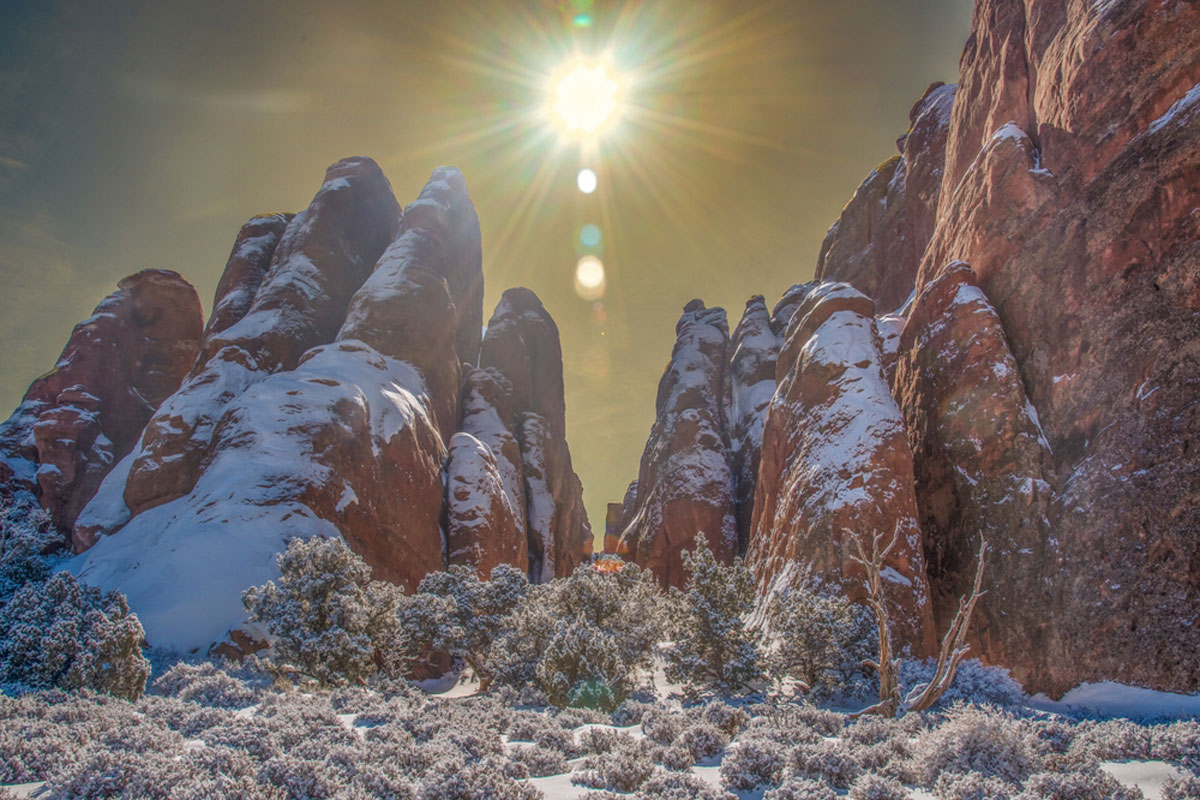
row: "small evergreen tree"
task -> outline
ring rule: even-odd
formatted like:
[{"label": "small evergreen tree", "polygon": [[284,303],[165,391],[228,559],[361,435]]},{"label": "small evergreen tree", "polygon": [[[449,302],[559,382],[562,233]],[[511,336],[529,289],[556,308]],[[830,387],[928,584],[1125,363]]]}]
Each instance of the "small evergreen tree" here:
[{"label": "small evergreen tree", "polygon": [[0,606],[27,582],[43,582],[50,576],[49,560],[42,555],[60,538],[52,529],[49,515],[39,507],[17,504],[7,500],[0,500]]},{"label": "small evergreen tree", "polygon": [[684,592],[672,588],[672,594],[681,604],[683,616],[677,640],[666,651],[666,674],[669,679],[683,684],[691,693],[706,688],[729,693],[743,691],[750,682],[762,677],[759,648],[759,632],[744,625],[743,616],[754,610],[755,588],[749,571],[740,560],[727,567],[716,561],[702,532],[697,535],[694,550],[683,552],[683,563],[689,577]]},{"label": "small evergreen tree", "polygon": [[136,615],[130,612],[125,597],[116,591],[106,593],[81,583],[68,572],[57,572],[44,582],[28,581],[14,593],[0,611],[0,680],[41,688],[79,689],[87,688],[132,700],[142,695],[151,665],[142,652],[144,631]]},{"label": "small evergreen tree", "polygon": [[844,595],[807,585],[798,585],[787,590],[773,601],[766,615],[767,632],[774,644],[766,660],[773,678],[778,681],[790,676],[801,682],[806,691],[817,689],[835,690],[845,685],[857,675],[865,675],[863,663],[871,658],[877,648],[874,617],[866,607],[849,602]]},{"label": "small evergreen tree", "polygon": [[523,571],[506,564],[500,564],[493,569],[488,581],[480,581],[474,569],[459,564],[446,571],[430,573],[420,583],[417,594],[405,601],[400,614],[401,623],[411,646],[449,653],[456,659],[467,664],[481,680],[481,688],[487,689],[492,677],[488,656],[493,641],[508,617],[529,591],[528,579]]},{"label": "small evergreen tree", "polygon": [[278,676],[301,676],[326,684],[361,683],[381,665],[390,668],[390,659],[403,648],[396,614],[401,595],[399,588],[385,581],[372,581],[370,567],[339,538],[293,539],[285,552],[276,557],[281,576],[277,585],[274,581],[245,590],[242,600],[251,620],[263,622],[274,639],[270,664]]},{"label": "small evergreen tree", "polygon": [[596,569],[592,562],[580,565],[571,576],[534,588],[510,617],[501,634],[495,639],[490,656],[497,681],[509,685],[535,684],[557,705],[588,703],[602,707],[619,702],[632,690],[637,670],[651,667],[654,648],[664,630],[663,597],[650,573],[632,564],[624,564],[618,569]]}]

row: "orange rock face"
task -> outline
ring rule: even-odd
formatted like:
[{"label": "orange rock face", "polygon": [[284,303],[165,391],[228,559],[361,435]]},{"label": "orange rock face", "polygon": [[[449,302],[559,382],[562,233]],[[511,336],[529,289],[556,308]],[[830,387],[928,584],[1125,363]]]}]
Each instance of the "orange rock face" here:
[{"label": "orange rock face", "polygon": [[1063,654],[1046,611],[1058,603],[1050,578],[1059,565],[1047,516],[1052,498],[1052,457],[996,313],[977,285],[971,268],[960,262],[950,266],[917,297],[900,340],[895,385],[913,453],[916,497],[924,536],[927,569],[939,630],[946,630],[958,608],[959,598],[971,590],[980,541],[989,544],[982,595],[970,629],[975,653],[988,662],[1009,664],[1015,677],[1027,683],[1045,671],[1047,663]]},{"label": "orange rock face", "polygon": [[677,340],[668,366],[659,382],[655,419],[642,459],[632,509],[618,544],[618,553],[651,570],[663,585],[682,586],[686,580],[681,553],[692,548],[697,533],[704,533],[716,557],[728,563],[739,552],[725,421],[729,335],[724,309],[707,309],[700,300],[692,300],[686,307],[676,327]]},{"label": "orange rock face", "polygon": [[912,459],[902,418],[884,377],[872,301],[846,284],[822,284],[812,288],[792,316],[776,366],[777,388],[766,414],[748,560],[767,602],[787,587],[809,579],[842,587],[852,599],[864,597],[861,567],[853,561],[856,539],[869,549],[874,534],[895,535],[898,541],[887,562],[886,587],[897,644],[921,656],[935,651],[935,635],[913,479]]},{"label": "orange rock face", "polygon": [[77,325],[52,371],[33,382],[15,413],[0,428],[0,448],[9,491],[28,491],[37,495],[58,529],[68,535],[78,515],[116,461],[129,454],[151,414],[178,386],[199,350],[202,321],[199,300],[193,287],[175,273],[164,270],[145,270],[121,280],[118,290],[101,302],[90,317]]},{"label": "orange rock face", "polygon": [[[334,164],[309,208],[299,214],[256,217],[239,233],[197,366],[151,421],[138,448],[113,469],[75,527],[84,580],[125,591],[154,643],[186,649],[206,647],[241,619],[240,592],[273,576],[275,555],[294,537],[342,535],[379,577],[413,589],[427,573],[467,563],[485,575],[499,562],[532,569],[537,577],[567,573],[586,556],[592,539],[566,443],[560,344],[553,322],[532,292],[507,292],[488,332],[493,364],[468,367],[479,359],[482,281],[478,222],[460,172],[440,168],[402,216],[383,174],[366,158]],[[92,402],[81,394],[74,405]]]}]

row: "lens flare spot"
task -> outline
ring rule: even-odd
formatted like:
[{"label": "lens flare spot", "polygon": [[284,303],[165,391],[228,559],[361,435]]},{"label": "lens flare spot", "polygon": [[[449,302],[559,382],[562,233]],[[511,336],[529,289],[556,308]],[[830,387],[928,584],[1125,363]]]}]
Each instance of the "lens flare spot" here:
[{"label": "lens flare spot", "polygon": [[581,227],[579,235],[580,242],[585,248],[592,249],[598,248],[602,240],[602,234],[600,229],[596,224],[588,223]]},{"label": "lens flare spot", "polygon": [[574,284],[577,295],[586,300],[598,300],[604,296],[606,285],[606,278],[604,266],[600,259],[592,255],[587,255],[578,261],[575,272]]},{"label": "lens flare spot", "polygon": [[595,136],[615,122],[621,105],[622,83],[604,62],[589,64],[582,61],[575,61],[561,70],[552,78],[550,97],[550,114],[563,133],[570,135]]},{"label": "lens flare spot", "polygon": [[594,193],[598,185],[598,178],[595,172],[589,168],[585,168],[580,170],[577,176],[577,186],[582,193],[589,194]]}]

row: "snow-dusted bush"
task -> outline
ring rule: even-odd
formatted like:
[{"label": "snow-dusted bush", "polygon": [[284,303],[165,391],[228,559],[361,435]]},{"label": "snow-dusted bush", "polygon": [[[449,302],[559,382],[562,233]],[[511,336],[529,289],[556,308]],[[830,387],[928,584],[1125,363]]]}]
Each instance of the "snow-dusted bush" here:
[{"label": "snow-dusted bush", "polygon": [[767,715],[780,729],[809,728],[823,736],[839,736],[845,725],[844,715],[806,703],[802,704],[787,703],[771,709]]},{"label": "snow-dusted bush", "polygon": [[[1016,706],[1025,702],[1027,696],[1018,682],[1014,679],[1006,668],[985,665],[978,659],[965,659],[958,666],[951,684],[932,708],[944,708],[956,702],[968,702],[982,705],[987,704],[1004,707]],[[899,673],[902,695],[906,696],[916,686],[928,683],[936,673],[936,659],[919,660],[905,659],[900,662]]]},{"label": "snow-dusted bush", "polygon": [[604,754],[586,757],[582,765],[582,769],[575,772],[572,778],[573,783],[597,789],[605,789],[626,793],[636,791],[653,774],[655,767],[648,743],[630,739]]},{"label": "snow-dusted bush", "polygon": [[17,504],[0,497],[0,607],[16,592],[27,583],[45,581],[50,573],[50,563],[42,554],[54,545],[60,537],[53,531],[49,515],[39,507],[28,504]]},{"label": "snow-dusted bush", "polygon": [[1025,784],[1022,792],[1015,796],[1014,800],[1142,800],[1143,794],[1137,789],[1123,786],[1112,776],[1093,765],[1091,768],[1068,773],[1044,772],[1031,776]]},{"label": "snow-dusted bush", "polygon": [[946,773],[938,777],[933,787],[933,793],[937,800],[1011,800],[1020,789],[1015,786],[992,776],[986,776],[975,773]]},{"label": "snow-dusted bush", "polygon": [[836,800],[838,796],[836,792],[825,783],[800,776],[790,776],[779,787],[768,791],[763,795],[763,800]]},{"label": "snow-dusted bush", "polygon": [[695,775],[683,772],[659,772],[648,778],[637,795],[638,800],[727,800],[734,800],[732,795],[717,791]]},{"label": "snow-dusted bush", "polygon": [[610,728],[593,726],[584,728],[579,734],[577,738],[579,748],[586,754],[600,754],[608,752],[617,747],[620,741],[631,737],[627,734],[616,731]]},{"label": "snow-dusted bush", "polygon": [[612,711],[611,718],[612,725],[623,727],[642,723],[643,715],[654,705],[633,699],[627,698]]},{"label": "snow-dusted bush", "polygon": [[371,568],[339,538],[316,538],[292,540],[285,552],[276,557],[281,579],[245,590],[242,601],[252,621],[264,622],[273,638],[271,668],[279,675],[314,680],[322,684],[336,685],[363,681],[402,650],[396,613],[401,594],[398,588],[386,582],[371,580]]},{"label": "snow-dusted bush", "polygon": [[732,706],[719,700],[714,700],[700,707],[700,719],[718,729],[728,737],[736,736],[750,720],[750,716],[744,709]]},{"label": "snow-dusted bush", "polygon": [[179,662],[161,675],[154,683],[154,690],[162,695],[206,706],[221,708],[242,708],[253,704],[257,699],[257,692],[244,681],[237,678],[210,662],[191,664]]},{"label": "snow-dusted bush", "polygon": [[850,800],[908,800],[908,792],[902,784],[895,780],[875,773],[865,773],[855,780],[850,788],[849,795]]},{"label": "snow-dusted bush", "polygon": [[714,557],[703,534],[697,534],[693,550],[682,552],[683,564],[688,576],[684,593],[672,588],[672,594],[683,610],[677,638],[665,652],[667,677],[693,693],[708,689],[734,693],[744,691],[749,683],[762,677],[759,648],[759,632],[745,626],[743,617],[753,611],[756,593],[751,573],[740,560],[729,566],[722,565]]},{"label": "snow-dusted bush", "polygon": [[685,714],[664,708],[656,707],[649,709],[643,714],[640,727],[645,736],[652,741],[665,745],[670,745],[680,736],[687,725],[688,720]]},{"label": "snow-dusted bush", "polygon": [[537,745],[532,746],[515,748],[510,752],[510,757],[524,764],[530,776],[539,777],[562,774],[571,771],[566,758],[561,751]]},{"label": "snow-dusted bush", "polygon": [[1034,755],[1043,759],[1067,753],[1077,733],[1077,729],[1075,725],[1056,719],[1036,719],[1024,721],[1024,726],[1027,732],[1025,738],[1027,743]]},{"label": "snow-dusted bush", "polygon": [[1193,775],[1186,775],[1179,777],[1173,777],[1166,780],[1161,787],[1161,800],[1193,800],[1200,797],[1200,777]]},{"label": "snow-dusted bush", "polygon": [[727,738],[722,732],[712,725],[704,723],[699,723],[688,727],[677,740],[677,744],[687,749],[695,761],[700,761],[712,758],[720,754],[724,750],[727,743]]},{"label": "snow-dusted bush", "polygon": [[1093,723],[1079,724],[1068,753],[1077,760],[1087,757],[1102,761],[1107,760],[1148,759],[1151,751],[1151,733],[1148,728],[1125,719],[1114,719]]},{"label": "snow-dusted bush", "polygon": [[780,682],[789,677],[799,680],[809,690],[833,691],[843,688],[855,677],[865,677],[866,669],[862,663],[872,658],[877,649],[877,631],[874,617],[865,606],[850,603],[842,593],[807,584],[790,588],[771,602],[766,617],[766,634],[771,643],[766,665],[773,679]]},{"label": "snow-dusted bush", "polygon": [[950,708],[941,724],[921,734],[915,748],[914,767],[923,784],[930,785],[943,773],[979,773],[1019,784],[1037,767],[1036,760],[1026,741],[1022,725],[1002,710],[968,705],[958,705]]},{"label": "snow-dusted bush", "polygon": [[138,703],[138,711],[150,719],[160,721],[173,731],[189,738],[199,737],[203,732],[226,724],[235,718],[231,709],[209,707],[183,701],[176,698],[144,695]]},{"label": "snow-dusted bush", "polygon": [[525,572],[506,564],[495,566],[487,581],[480,581],[474,569],[461,565],[452,566],[448,571],[430,573],[421,581],[416,594],[403,602],[400,616],[402,627],[412,647],[447,653],[469,665],[485,685],[493,679],[488,655],[493,643],[514,610],[529,593],[530,587]]},{"label": "snow-dusted bush", "polygon": [[629,665],[623,661],[615,638],[598,633],[588,622],[578,616],[560,622],[547,642],[536,668],[538,682],[550,702],[557,706],[584,705],[596,708],[613,709],[622,701],[631,687]]},{"label": "snow-dusted bush", "polygon": [[1189,720],[1157,725],[1151,728],[1151,758],[1183,764],[1195,772],[1200,773],[1200,722]]},{"label": "snow-dusted bush", "polygon": [[723,787],[733,790],[753,789],[760,786],[773,786],[779,784],[785,764],[787,753],[786,746],[768,739],[751,738],[736,741],[728,747],[720,769]]},{"label": "snow-dusted bush", "polygon": [[515,686],[530,683],[538,685],[553,704],[612,709],[632,690],[635,672],[650,666],[653,648],[663,632],[662,597],[649,572],[629,563],[616,572],[597,570],[585,562],[570,576],[533,589],[516,609],[493,644],[489,656],[497,682]]},{"label": "snow-dusted bush", "polygon": [[791,750],[788,759],[788,767],[791,774],[823,781],[837,788],[849,788],[862,771],[860,766],[846,750],[839,746],[837,742],[823,740],[817,742],[800,744]]},{"label": "snow-dusted bush", "polygon": [[696,758],[689,749],[681,744],[675,744],[663,749],[661,755],[661,764],[669,770],[682,771],[690,770],[696,763]]},{"label": "snow-dusted bush", "polygon": [[487,759],[468,764],[462,769],[448,773],[436,772],[426,777],[418,794],[419,800],[539,800],[544,796],[541,792],[528,784],[510,777],[498,761]]},{"label": "snow-dusted bush", "polygon": [[18,683],[37,688],[56,687],[66,689],[88,688],[128,699],[135,699],[141,695],[150,672],[150,664],[142,653],[144,631],[136,615],[130,612],[124,596],[116,591],[106,593],[81,583],[69,572],[57,572],[44,582],[27,582],[12,595],[0,611],[0,682]]}]

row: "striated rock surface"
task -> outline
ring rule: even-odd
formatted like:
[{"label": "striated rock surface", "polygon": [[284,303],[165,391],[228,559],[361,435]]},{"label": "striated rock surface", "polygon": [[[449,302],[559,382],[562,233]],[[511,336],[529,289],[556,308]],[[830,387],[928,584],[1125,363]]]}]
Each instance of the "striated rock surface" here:
[{"label": "striated rock surface", "polygon": [[924,538],[927,569],[939,631],[947,629],[957,610],[959,598],[971,590],[980,541],[988,542],[983,594],[978,603],[970,632],[975,654],[989,662],[1010,665],[1014,676],[1026,683],[1044,672],[1049,661],[1063,656],[1047,612],[1059,603],[1050,580],[1060,566],[1047,514],[1052,500],[1052,457],[994,309],[976,285],[973,270],[959,261],[926,286],[916,299],[900,340],[895,385],[913,453],[916,496]]},{"label": "striated rock surface", "polygon": [[870,536],[895,534],[898,541],[887,562],[886,587],[896,641],[920,655],[934,652],[935,636],[913,480],[913,465],[903,421],[884,376],[872,301],[845,283],[816,285],[794,312],[776,366],[777,389],[766,413],[748,559],[767,601],[791,584],[810,579],[842,586],[851,598],[864,597],[861,567],[853,562],[856,538],[869,549]]},{"label": "striated rock surface", "polygon": [[[506,487],[524,481],[523,491],[511,490],[510,496],[524,498],[514,515],[526,537],[530,577],[537,582],[569,575],[591,550],[593,535],[582,500],[582,485],[573,468],[565,433],[565,404],[561,345],[556,325],[535,294],[524,288],[507,289],[490,319],[480,352],[480,364],[484,372],[497,376],[505,387],[501,419],[507,426],[506,437],[496,459],[503,465],[510,462]],[[518,459],[507,437],[511,437],[520,446]]]},{"label": "striated rock surface", "polygon": [[671,359],[658,385],[656,416],[641,460],[633,509],[623,531],[617,552],[651,571],[663,585],[682,586],[686,579],[682,564],[682,551],[692,548],[696,534],[703,531],[716,557],[728,563],[739,552],[725,420],[729,337],[725,311],[719,308],[708,309],[697,299],[687,303],[676,327],[676,340]]},{"label": "striated rock surface", "polygon": [[286,214],[257,215],[242,226],[215,292],[213,309],[205,329],[205,338],[209,339],[221,333],[242,319],[249,310],[270,267],[275,250],[287,226],[296,215]]},{"label": "striated rock surface", "polygon": [[177,388],[199,350],[202,325],[200,304],[194,288],[176,273],[165,270],[146,270],[122,279],[117,290],[100,303],[89,318],[76,325],[53,370],[33,382],[13,415],[0,426],[0,474],[9,493],[23,491],[37,495],[58,529],[69,535],[77,516],[116,461],[129,454],[151,414]]},{"label": "striated rock surface", "polygon": [[947,136],[957,87],[933,83],[910,111],[911,129],[898,140],[900,155],[891,157],[868,175],[824,238],[814,275],[819,281],[845,281],[874,299],[881,312],[898,308],[912,292],[921,258],[934,228],[942,185]]},{"label": "striated rock surface", "polygon": [[990,0],[977,4],[972,38],[963,54],[959,101],[953,115],[937,230],[922,261],[919,282],[932,283],[955,258],[970,262],[1001,321],[1032,404],[1036,407],[1053,455],[1056,494],[1049,511],[1051,529],[1061,549],[1054,582],[1062,603],[1048,612],[1061,647],[1033,685],[1057,694],[1084,680],[1107,678],[1174,691],[1200,691],[1200,595],[1197,566],[1200,561],[1200,462],[1196,455],[1200,419],[1196,399],[1200,379],[1200,234],[1200,52],[1195,45],[1200,13],[1195,4],[1162,2],[1031,4]]},{"label": "striated rock surface", "polygon": [[[486,471],[488,450],[468,432],[455,437],[459,417],[460,357],[461,326],[476,325],[483,311],[458,308],[474,295],[470,290],[455,298],[450,278],[478,271],[476,217],[457,170],[437,170],[391,240],[399,210],[375,164],[357,158],[332,167],[311,208],[294,218],[275,251],[274,262],[246,316],[208,342],[224,341],[164,407],[163,430],[197,450],[195,482],[178,496],[124,508],[123,497],[153,495],[140,483],[156,480],[164,450],[145,447],[112,474],[85,514],[105,535],[73,564],[86,581],[123,590],[142,619],[151,643],[187,649],[206,647],[241,617],[240,591],[274,575],[274,557],[292,537],[341,535],[372,566],[376,576],[413,588],[427,572],[446,568],[448,543],[442,528],[446,494],[447,439],[455,443],[455,459],[474,447],[485,467],[478,474],[499,480],[499,470]],[[474,557],[522,562],[519,538],[507,542],[481,541]],[[330,337],[289,362],[286,355],[302,341]],[[203,419],[203,434],[184,437],[185,423]],[[384,238],[371,264],[358,263],[377,244],[376,233]],[[255,325],[266,332],[262,342],[245,338]]]},{"label": "striated rock surface", "polygon": [[[334,340],[351,296],[367,276],[395,231],[400,209],[382,172],[370,159],[354,158],[334,163],[309,207],[291,220],[273,250],[269,270],[262,278],[247,311],[227,327],[220,327],[244,301],[236,289],[254,281],[241,278],[255,269],[247,262],[261,259],[253,242],[254,220],[239,234],[222,283],[214,319],[199,358],[183,384],[149,421],[124,484],[124,503],[131,516],[186,494],[195,486],[217,434],[216,425],[229,402],[275,371],[293,369],[305,350]],[[84,550],[104,528],[89,522],[73,536],[76,551]]]},{"label": "striated rock surface", "polygon": [[761,447],[763,420],[776,387],[775,370],[780,341],[773,331],[763,297],[759,295],[749,299],[730,343],[729,367],[727,372],[729,407],[727,415],[729,447],[729,459],[733,482],[734,510],[738,534],[738,553],[743,556],[747,549]]}]

